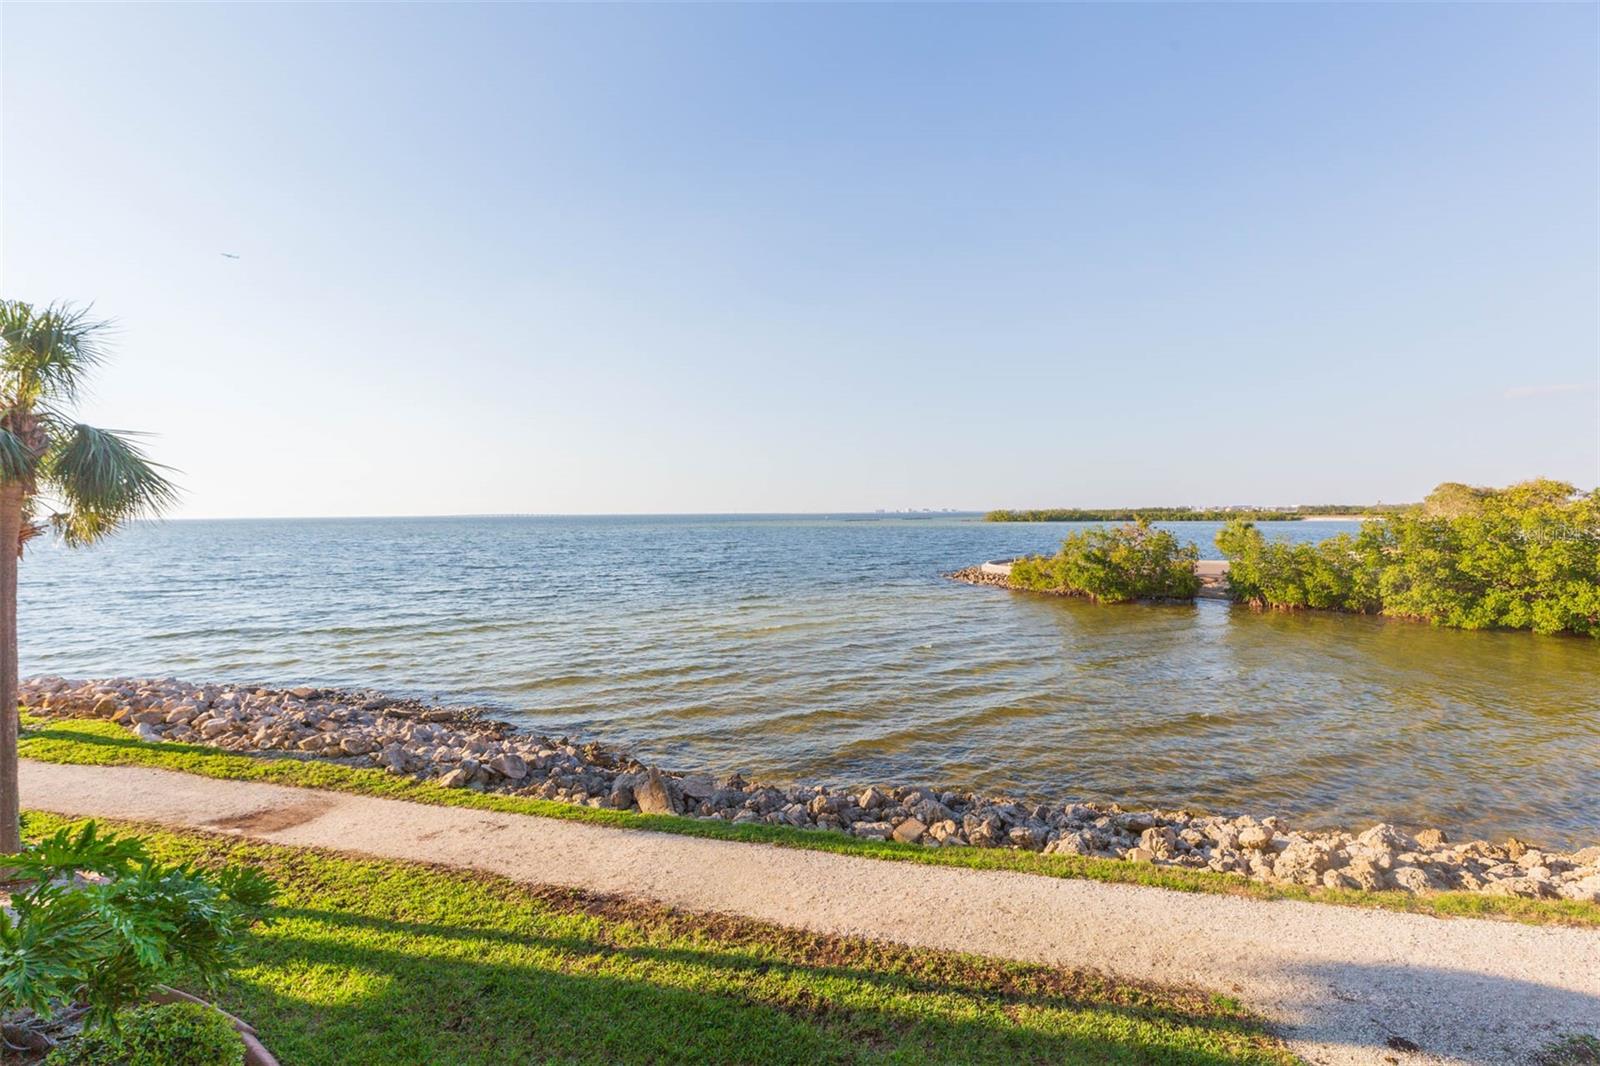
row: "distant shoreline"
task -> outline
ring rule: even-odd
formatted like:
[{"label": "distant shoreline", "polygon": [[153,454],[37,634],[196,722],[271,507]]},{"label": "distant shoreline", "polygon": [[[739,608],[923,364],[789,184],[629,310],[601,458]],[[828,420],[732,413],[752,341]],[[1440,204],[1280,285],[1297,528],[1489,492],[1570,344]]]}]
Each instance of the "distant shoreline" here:
[{"label": "distant shoreline", "polygon": [[1333,512],[1309,511],[1292,508],[1278,509],[1264,508],[1258,509],[1149,507],[1145,508],[1102,509],[1052,508],[1019,510],[1001,509],[984,513],[984,522],[1129,522],[1143,520],[1154,522],[1223,522],[1237,520],[1260,522],[1291,521],[1363,521],[1382,517],[1376,510]]}]

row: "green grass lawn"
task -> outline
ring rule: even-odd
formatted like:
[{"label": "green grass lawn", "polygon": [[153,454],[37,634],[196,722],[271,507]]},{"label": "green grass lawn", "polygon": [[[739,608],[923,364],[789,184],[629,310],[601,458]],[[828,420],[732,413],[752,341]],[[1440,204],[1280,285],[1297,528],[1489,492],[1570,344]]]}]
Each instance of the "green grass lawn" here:
[{"label": "green grass lawn", "polygon": [[[457,1066],[544,1062],[599,1063],[1018,1063],[1283,1064],[1297,1061],[1234,1002],[1199,993],[1128,984],[1064,970],[794,931],[727,916],[695,916],[652,905],[406,863],[358,860],[329,853],[112,823],[141,836],[162,860],[252,864],[277,879],[282,891],[272,921],[250,934],[239,966],[216,994],[219,1004],[249,1020],[287,1066]],[[56,830],[68,820],[30,813],[24,826],[30,838]]]},{"label": "green grass lawn", "polygon": [[1315,889],[1253,881],[1240,876],[1107,859],[1037,853],[1010,849],[948,848],[863,840],[834,832],[762,825],[734,825],[722,821],[599,809],[533,798],[446,788],[411,778],[316,760],[233,753],[203,746],[141,742],[117,723],[94,719],[42,719],[25,716],[20,751],[24,758],[57,763],[148,766],[222,779],[246,780],[346,792],[448,806],[470,807],[611,826],[858,855],[885,860],[1024,872],[1049,876],[1147,885],[1182,891],[1220,893],[1264,899],[1295,899],[1451,916],[1492,917],[1541,924],[1563,924],[1600,927],[1600,904],[1498,897],[1462,892],[1422,894]]}]

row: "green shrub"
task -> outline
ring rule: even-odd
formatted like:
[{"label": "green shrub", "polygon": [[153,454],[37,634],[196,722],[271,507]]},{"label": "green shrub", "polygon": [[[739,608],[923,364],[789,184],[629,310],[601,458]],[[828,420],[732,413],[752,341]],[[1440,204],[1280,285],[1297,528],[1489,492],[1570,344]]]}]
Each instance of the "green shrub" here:
[{"label": "green shrub", "polygon": [[209,983],[222,973],[236,951],[241,933],[263,915],[275,891],[272,883],[250,867],[231,867],[212,873],[154,862],[138,839],[100,834],[92,821],[75,830],[65,829],[0,860],[23,885],[12,894],[9,912],[0,910],[0,1018],[25,1010],[44,1020],[64,1005],[81,1006],[89,1028],[116,1027],[119,1009],[143,1001],[157,985],[179,977]]},{"label": "green shrub", "polygon": [[1013,562],[1010,581],[1017,588],[1085,596],[1100,603],[1117,603],[1145,599],[1193,600],[1201,584],[1194,568],[1199,552],[1193,544],[1181,545],[1172,533],[1153,528],[1144,520],[1119,527],[1090,529],[1068,536],[1056,556],[1023,558]]},{"label": "green shrub", "polygon": [[1366,523],[1358,536],[1343,535],[1314,545],[1267,541],[1249,522],[1229,522],[1215,541],[1230,561],[1229,583],[1235,600],[1271,607],[1310,607],[1380,612],[1464,629],[1503,628],[1600,636],[1600,490],[1582,495],[1563,481],[1536,480],[1497,490],[1445,483],[1414,509]]},{"label": "green shrub", "polygon": [[1216,544],[1230,561],[1228,578],[1232,597],[1237,601],[1285,609],[1308,608],[1369,612],[1380,609],[1375,582],[1357,541],[1345,533],[1318,543],[1291,543],[1267,540],[1251,522],[1236,520],[1227,524],[1216,536]]},{"label": "green shrub", "polygon": [[246,1046],[231,1022],[216,1011],[192,1003],[178,1002],[123,1010],[116,1015],[116,1027],[86,1032],[58,1046],[47,1058],[44,1066],[241,1066]]}]

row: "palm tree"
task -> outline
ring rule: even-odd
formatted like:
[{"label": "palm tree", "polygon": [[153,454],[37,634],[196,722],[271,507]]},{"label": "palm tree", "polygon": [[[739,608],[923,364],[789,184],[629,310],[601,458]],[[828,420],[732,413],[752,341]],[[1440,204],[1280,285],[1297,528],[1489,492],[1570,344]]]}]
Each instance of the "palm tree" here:
[{"label": "palm tree", "polygon": [[18,563],[28,541],[51,527],[71,547],[96,542],[133,517],[158,513],[176,500],[176,489],[129,435],[77,423],[64,411],[78,398],[87,376],[104,358],[109,323],[91,318],[87,310],[60,303],[41,308],[16,300],[0,300],[0,855],[19,852],[17,592]]}]

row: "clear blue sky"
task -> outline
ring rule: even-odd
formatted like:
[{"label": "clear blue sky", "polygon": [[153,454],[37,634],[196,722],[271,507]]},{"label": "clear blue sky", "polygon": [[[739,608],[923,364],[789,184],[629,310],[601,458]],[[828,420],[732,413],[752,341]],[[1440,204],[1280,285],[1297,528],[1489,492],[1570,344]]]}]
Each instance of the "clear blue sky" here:
[{"label": "clear blue sky", "polygon": [[6,6],[4,17],[3,293],[13,298],[90,300],[121,323],[119,354],[87,412],[107,425],[158,430],[157,453],[181,469],[188,515],[729,511],[1415,499],[1441,479],[1497,484],[1539,474],[1600,482],[1596,5],[1159,6]]}]

